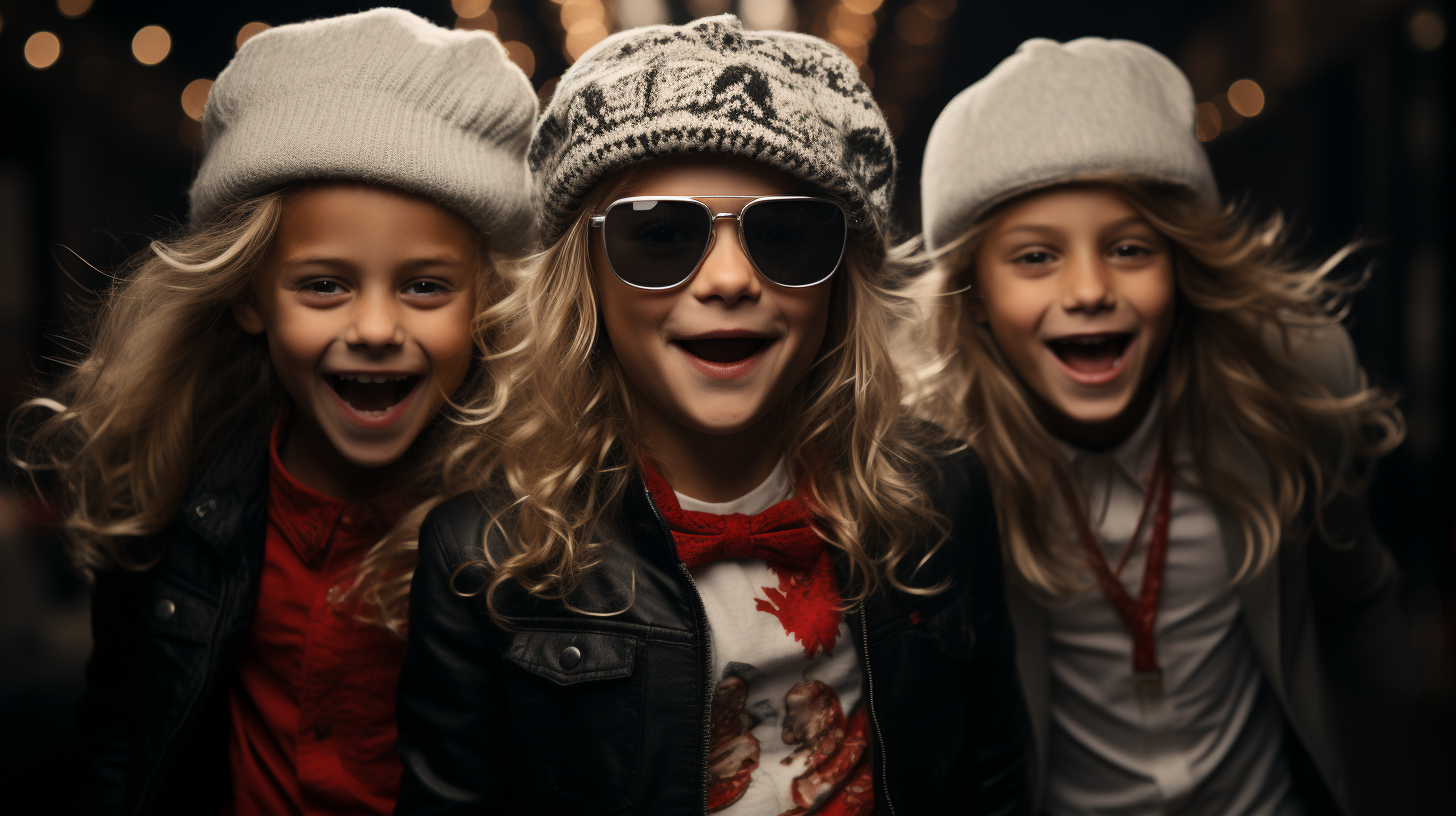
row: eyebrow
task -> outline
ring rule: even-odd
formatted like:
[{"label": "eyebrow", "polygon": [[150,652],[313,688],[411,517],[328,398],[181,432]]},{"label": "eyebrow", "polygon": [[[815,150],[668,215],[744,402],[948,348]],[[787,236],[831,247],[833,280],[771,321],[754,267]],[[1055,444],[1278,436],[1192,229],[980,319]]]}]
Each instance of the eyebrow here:
[{"label": "eyebrow", "polygon": [[[1065,229],[1059,226],[1038,224],[1016,224],[1006,229],[1003,234],[1008,235],[1019,232],[1027,232],[1039,235],[1059,235],[1064,233]],[[1135,214],[1101,227],[1099,232],[1106,232],[1115,231],[1136,224],[1152,228],[1142,216]]]},{"label": "eyebrow", "polygon": [[[351,260],[334,256],[322,255],[304,255],[280,261],[280,266],[293,267],[314,265],[345,268],[354,268],[358,264]],[[408,259],[400,264],[400,268],[410,269],[440,266],[458,266],[467,264],[467,259],[452,255],[434,255]]]}]

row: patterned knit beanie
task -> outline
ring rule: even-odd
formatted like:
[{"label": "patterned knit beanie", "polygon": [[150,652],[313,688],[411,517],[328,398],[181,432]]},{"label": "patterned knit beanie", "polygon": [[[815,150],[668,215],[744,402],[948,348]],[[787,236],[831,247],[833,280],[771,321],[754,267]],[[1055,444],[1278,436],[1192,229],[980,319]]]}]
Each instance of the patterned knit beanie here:
[{"label": "patterned knit beanie", "polygon": [[946,245],[994,206],[1023,193],[1097,174],[1113,173],[1186,187],[1212,206],[1218,206],[1218,190],[1205,151],[1195,136],[1195,101],[1189,82],[1173,63],[1153,49],[1135,42],[1087,37],[1063,44],[1047,39],[1029,39],[985,77],[957,95],[937,118],[928,140],[922,170],[922,214],[927,243],[933,248]]},{"label": "patterned knit beanie", "polygon": [[833,45],[807,34],[747,31],[735,16],[726,14],[678,26],[651,26],[622,31],[589,50],[564,74],[532,138],[528,157],[542,214],[543,240],[551,244],[561,237],[597,181],[620,169],[654,157],[708,152],[735,155],[769,164],[838,198],[847,210],[853,230],[879,237],[887,232],[895,172],[894,146],[888,125],[853,63]]},{"label": "patterned knit beanie", "polygon": [[495,36],[486,32],[446,30],[402,9],[377,10],[274,28],[250,38],[220,75],[210,93],[202,122],[205,158],[190,191],[192,224],[203,224],[224,206],[300,180],[355,180],[388,186],[428,197],[468,219],[499,249],[515,253],[530,248],[535,231],[524,153],[538,104],[525,74],[510,61]]}]

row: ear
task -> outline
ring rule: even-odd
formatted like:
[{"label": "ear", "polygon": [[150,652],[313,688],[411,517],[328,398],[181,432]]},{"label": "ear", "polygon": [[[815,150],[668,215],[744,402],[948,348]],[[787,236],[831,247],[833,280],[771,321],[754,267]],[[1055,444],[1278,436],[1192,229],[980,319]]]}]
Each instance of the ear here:
[{"label": "ear", "polygon": [[232,306],[233,315],[239,326],[248,334],[257,335],[264,334],[266,328],[264,320],[253,299],[251,292],[249,295],[234,302]]},{"label": "ear", "polygon": [[985,307],[983,296],[972,290],[967,293],[967,311],[975,322],[982,325],[986,325],[989,321]]}]

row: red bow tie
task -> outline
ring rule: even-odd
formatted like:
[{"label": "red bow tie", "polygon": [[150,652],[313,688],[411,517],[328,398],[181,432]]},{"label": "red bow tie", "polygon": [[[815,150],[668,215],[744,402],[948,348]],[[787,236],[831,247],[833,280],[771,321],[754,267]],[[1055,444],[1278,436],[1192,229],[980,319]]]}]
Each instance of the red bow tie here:
[{"label": "red bow tie", "polygon": [[643,475],[652,497],[673,535],[679,557],[691,570],[722,558],[760,558],[771,563],[801,569],[813,566],[825,552],[824,543],[812,528],[812,518],[803,500],[795,496],[752,516],[739,513],[721,515],[712,513],[682,510],[673,489],[644,461]]}]

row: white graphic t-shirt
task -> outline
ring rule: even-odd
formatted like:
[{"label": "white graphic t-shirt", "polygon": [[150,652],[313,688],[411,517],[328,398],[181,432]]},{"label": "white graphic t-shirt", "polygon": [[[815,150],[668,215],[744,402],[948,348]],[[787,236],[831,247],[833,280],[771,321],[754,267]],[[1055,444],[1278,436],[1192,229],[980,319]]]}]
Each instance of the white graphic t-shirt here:
[{"label": "white graphic t-shirt", "polygon": [[[724,558],[692,570],[709,622],[716,691],[712,708],[709,780],[709,812],[746,816],[793,814],[869,814],[874,812],[867,720],[862,701],[863,680],[857,650],[841,614],[829,603],[796,591],[795,572],[758,559]],[[676,494],[682,510],[721,514],[757,514],[792,495],[782,461],[762,485],[736,501],[713,504]]]}]

